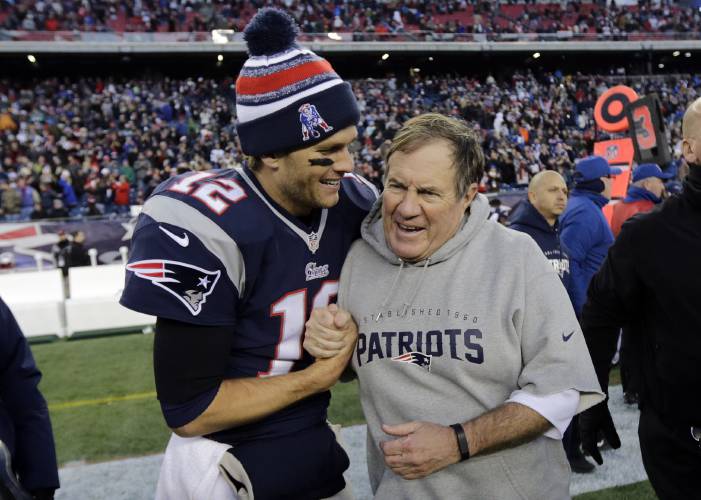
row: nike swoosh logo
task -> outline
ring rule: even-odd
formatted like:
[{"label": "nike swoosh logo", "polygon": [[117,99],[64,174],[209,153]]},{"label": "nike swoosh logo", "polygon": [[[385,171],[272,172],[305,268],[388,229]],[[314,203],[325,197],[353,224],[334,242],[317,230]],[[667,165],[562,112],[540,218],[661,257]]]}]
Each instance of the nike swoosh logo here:
[{"label": "nike swoosh logo", "polygon": [[172,239],[179,245],[182,247],[187,247],[189,244],[189,236],[185,233],[181,236],[176,235],[162,226],[159,226],[160,231],[161,230],[168,236]]},{"label": "nike swoosh logo", "polygon": [[566,335],[563,332],[562,337],[563,341],[565,342],[569,341],[570,338],[574,335],[575,331],[573,331]]}]

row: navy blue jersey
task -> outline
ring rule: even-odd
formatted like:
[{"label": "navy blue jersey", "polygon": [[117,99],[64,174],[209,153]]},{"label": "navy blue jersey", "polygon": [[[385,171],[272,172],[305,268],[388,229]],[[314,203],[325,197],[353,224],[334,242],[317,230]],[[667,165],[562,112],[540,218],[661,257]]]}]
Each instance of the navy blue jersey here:
[{"label": "navy blue jersey", "polygon": [[[352,242],[359,237],[360,224],[377,196],[373,186],[351,173],[342,179],[339,202],[335,207],[316,211],[305,222],[291,215],[267,196],[251,171],[247,169],[185,173],[161,184],[145,204],[134,232],[122,304],[143,313],[188,323],[231,327],[232,347],[228,355],[227,378],[258,377],[284,374],[306,368],[313,360],[302,348],[304,325],[312,309],[335,301],[342,264]],[[219,441],[236,444],[258,438],[287,435],[325,421],[329,392],[310,397],[256,422],[217,433],[209,437]]]}]

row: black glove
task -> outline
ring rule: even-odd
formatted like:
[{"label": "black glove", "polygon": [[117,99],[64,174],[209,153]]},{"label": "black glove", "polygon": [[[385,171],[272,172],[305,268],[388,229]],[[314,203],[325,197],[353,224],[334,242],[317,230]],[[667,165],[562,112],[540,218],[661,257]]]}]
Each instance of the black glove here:
[{"label": "black glove", "polygon": [[621,442],[616,430],[610,413],[607,404],[608,398],[606,400],[590,408],[579,415],[579,423],[582,448],[585,454],[590,455],[599,465],[603,465],[603,460],[597,446],[598,438],[600,431],[608,443],[615,449],[620,448]]}]

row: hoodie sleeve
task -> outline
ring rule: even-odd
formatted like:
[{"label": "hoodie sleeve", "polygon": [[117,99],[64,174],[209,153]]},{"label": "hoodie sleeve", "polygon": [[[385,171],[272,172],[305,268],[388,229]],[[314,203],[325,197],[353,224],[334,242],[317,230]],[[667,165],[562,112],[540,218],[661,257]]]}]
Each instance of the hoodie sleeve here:
[{"label": "hoodie sleeve", "polygon": [[357,251],[358,240],[351,247],[344,262],[339,280],[339,290],[337,296],[337,304],[342,309],[348,310],[349,308],[348,297],[351,279],[351,274],[352,262]]},{"label": "hoodie sleeve", "polygon": [[577,412],[582,411],[601,401],[603,397],[583,335],[568,296],[558,276],[534,244],[529,246],[526,258],[527,268],[534,270],[528,274],[523,307],[515,312],[514,323],[516,328],[520,333],[523,368],[518,381],[519,388],[529,393],[540,396],[553,394],[572,389],[580,391],[580,400]]}]

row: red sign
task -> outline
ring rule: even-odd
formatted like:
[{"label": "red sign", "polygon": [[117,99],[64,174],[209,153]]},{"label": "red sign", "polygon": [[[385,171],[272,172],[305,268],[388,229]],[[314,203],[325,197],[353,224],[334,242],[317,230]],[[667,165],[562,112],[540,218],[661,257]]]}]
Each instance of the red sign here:
[{"label": "red sign", "polygon": [[603,157],[611,164],[624,164],[629,166],[632,164],[634,157],[634,147],[631,138],[624,138],[622,139],[611,140],[596,142],[594,145],[594,154]]},{"label": "red sign", "polygon": [[626,115],[626,107],[631,103],[637,100],[638,96],[634,89],[623,85],[619,85],[613,87],[602,94],[598,99],[595,105],[594,112],[594,117],[597,124],[601,129],[607,132],[623,132],[629,128],[628,119]]}]

